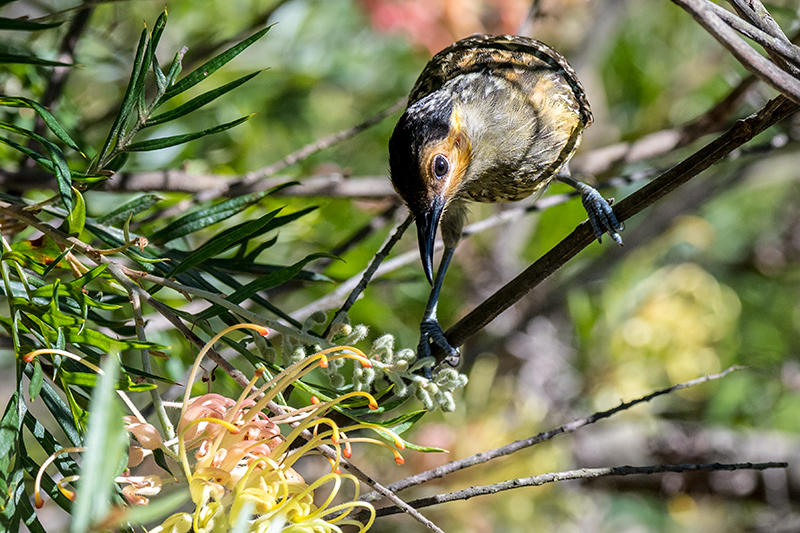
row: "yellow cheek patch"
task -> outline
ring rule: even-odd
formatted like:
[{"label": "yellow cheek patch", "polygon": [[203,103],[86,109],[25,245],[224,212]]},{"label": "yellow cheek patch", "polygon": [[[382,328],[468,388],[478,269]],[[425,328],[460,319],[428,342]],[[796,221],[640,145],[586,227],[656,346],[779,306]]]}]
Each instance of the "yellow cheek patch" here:
[{"label": "yellow cheek patch", "polygon": [[[422,176],[430,194],[441,195],[448,201],[457,196],[472,158],[472,151],[471,144],[464,132],[462,123],[457,112],[454,112],[451,118],[452,122],[449,135],[443,139],[431,145],[425,150],[426,154],[423,160]],[[442,179],[437,179],[433,173],[433,164],[434,158],[438,153],[446,156],[450,165],[450,172],[448,176]]]}]

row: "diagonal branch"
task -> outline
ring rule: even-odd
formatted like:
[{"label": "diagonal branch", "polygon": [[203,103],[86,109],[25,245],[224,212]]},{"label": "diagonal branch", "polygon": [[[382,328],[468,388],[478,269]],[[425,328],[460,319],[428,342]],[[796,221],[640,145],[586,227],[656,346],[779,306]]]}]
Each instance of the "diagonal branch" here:
[{"label": "diagonal branch", "polygon": [[[725,133],[617,204],[613,208],[618,220],[625,221],[662,198],[765,130],[798,110],[800,106],[782,95],[771,101],[758,112],[738,122]],[[552,249],[482,303],[447,331],[445,335],[449,343],[455,347],[461,346],[465,340],[482,329],[501,313],[518,301],[550,275],[594,241],[594,237],[587,223],[583,223]]]}]

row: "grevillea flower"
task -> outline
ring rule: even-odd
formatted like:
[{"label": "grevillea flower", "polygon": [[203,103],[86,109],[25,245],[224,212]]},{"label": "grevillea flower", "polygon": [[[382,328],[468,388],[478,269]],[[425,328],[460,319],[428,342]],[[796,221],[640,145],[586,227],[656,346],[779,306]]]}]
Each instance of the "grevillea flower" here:
[{"label": "grevillea flower", "polygon": [[[357,501],[360,487],[356,477],[340,472],[341,457],[351,457],[351,442],[370,442],[391,450],[398,464],[404,464],[399,451],[404,448],[403,442],[391,430],[363,422],[340,428],[326,413],[339,403],[361,397],[372,410],[377,408],[377,401],[367,392],[350,392],[327,402],[313,397],[311,405],[302,408],[276,407],[272,401],[288,387],[314,369],[327,366],[330,360],[348,358],[368,367],[372,364],[360,350],[346,346],[323,350],[290,366],[256,389],[256,383],[265,376],[260,369],[236,400],[212,393],[192,398],[190,392],[204,355],[217,340],[232,329],[249,328],[266,335],[266,329],[252,324],[240,324],[228,328],[210,340],[197,357],[189,377],[178,423],[177,454],[140,415],[126,418],[126,428],[142,446],[132,447],[131,455],[140,455],[158,447],[181,464],[194,507],[193,511],[174,513],[149,533],[224,533],[237,526],[252,533],[301,532],[317,533],[341,532],[343,526],[356,526],[360,533],[370,528],[375,518],[374,508],[369,503]],[[161,479],[156,476],[125,476],[117,479],[129,503],[143,505],[161,489]],[[292,468],[300,458],[320,450],[324,446],[331,471],[308,483]],[[370,429],[392,441],[392,446],[381,439],[347,436],[361,429]],[[351,501],[335,501],[345,483],[352,483],[355,489]],[[365,524],[349,517],[354,510],[367,510],[369,517]],[[268,416],[264,411],[268,407],[284,412]]]},{"label": "grevillea flower", "polygon": [[[357,501],[359,484],[353,476],[339,472],[341,456],[349,456],[351,442],[373,442],[392,450],[398,463],[402,465],[402,456],[396,451],[403,448],[403,442],[390,431],[380,427],[362,423],[343,428],[324,415],[336,404],[355,397],[363,397],[372,409],[378,408],[376,400],[365,392],[352,392],[325,403],[313,398],[311,405],[300,409],[283,408],[283,413],[269,416],[263,411],[280,393],[310,371],[327,365],[330,360],[352,358],[365,367],[371,364],[360,350],[350,347],[340,347],[324,350],[290,366],[256,389],[256,382],[264,376],[260,369],[236,401],[214,393],[191,398],[190,391],[202,358],[207,350],[219,337],[230,329],[246,327],[262,331],[260,327],[247,324],[230,327],[215,338],[200,352],[190,375],[178,425],[178,457],[189,485],[194,511],[173,514],[151,532],[185,533],[191,531],[198,533],[228,532],[240,519],[248,522],[246,531],[269,533],[281,531],[296,532],[339,532],[344,525],[356,526],[365,532],[374,521],[374,510],[369,504]],[[296,461],[323,445],[334,451],[328,457],[331,467],[330,472],[308,484],[293,468]],[[395,443],[393,447],[378,439],[347,437],[347,433],[368,428],[381,433]],[[353,500],[342,503],[333,502],[347,481],[356,487]],[[356,509],[366,509],[371,517],[365,524],[347,517]],[[327,498],[315,505],[315,495],[327,488]],[[251,516],[241,515],[247,509]]]}]

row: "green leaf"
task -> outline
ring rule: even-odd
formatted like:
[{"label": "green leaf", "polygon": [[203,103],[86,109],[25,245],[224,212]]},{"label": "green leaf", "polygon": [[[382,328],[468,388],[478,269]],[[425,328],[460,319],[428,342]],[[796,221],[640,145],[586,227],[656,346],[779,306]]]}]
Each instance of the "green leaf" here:
[{"label": "green leaf", "polygon": [[20,447],[22,420],[25,410],[24,404],[20,402],[20,395],[19,390],[15,390],[7,404],[2,418],[0,422],[0,494],[4,494],[0,515],[5,523],[17,530],[20,519],[20,502],[27,498],[23,478],[24,473],[20,464]]},{"label": "green leaf", "polygon": [[84,154],[52,114],[42,105],[32,100],[26,98],[20,97],[0,96],[0,105],[12,107],[26,107],[35,111],[42,119],[51,131],[63,142],[78,153]]},{"label": "green leaf", "polygon": [[154,25],[154,27],[151,33],[151,39],[152,51],[153,53],[151,59],[155,57],[154,53],[159,43],[164,31],[167,21],[168,17],[168,13],[165,9],[159,16]]},{"label": "green leaf", "polygon": [[[75,421],[69,408],[67,405],[46,380],[43,384],[41,392],[41,398],[49,411],[69,440],[72,446],[83,446],[83,440],[77,429]],[[33,371],[26,368],[26,374],[30,376]]]},{"label": "green leaf", "polygon": [[45,66],[60,66],[69,67],[73,66],[72,64],[49,60],[30,55],[15,54],[7,53],[0,53],[0,64],[27,64]]},{"label": "green leaf", "polygon": [[149,151],[162,149],[186,143],[199,138],[230,129],[248,120],[253,116],[253,114],[239,118],[233,121],[200,131],[191,133],[153,139],[130,144],[123,148],[125,152]]},{"label": "green leaf", "polygon": [[[298,329],[302,329],[302,323],[298,321],[259,295],[256,294],[251,297],[252,301],[268,310]],[[234,277],[228,275],[207,263],[204,266],[204,270],[214,277],[235,290],[240,288],[244,285],[238,282]],[[304,271],[301,271],[296,278],[298,280]]]},{"label": "green leaf", "polygon": [[29,395],[32,401],[36,399],[41,391],[43,383],[44,374],[39,360],[37,359],[34,363],[34,370],[33,375],[30,381],[29,388]]},{"label": "green leaf", "polygon": [[52,142],[33,132],[5,122],[0,122],[0,128],[20,134],[35,140],[42,144],[47,150],[50,155],[50,159],[56,174],[58,186],[62,201],[67,210],[71,211],[73,207],[72,197],[71,174],[66,158],[61,150]]},{"label": "green leaf", "polygon": [[241,242],[242,239],[246,239],[258,233],[272,221],[282,208],[270,212],[255,220],[249,221],[226,230],[210,239],[175,267],[166,277],[171,278],[201,263],[207,259],[215,256],[219,254]]},{"label": "green leaf", "polygon": [[[101,377],[94,373],[82,372],[70,372],[62,369],[60,374],[65,383],[76,386],[80,386],[90,388],[96,387],[98,380]],[[157,384],[147,383],[136,384],[126,376],[121,379],[118,379],[115,384],[116,389],[125,391],[136,392],[145,392],[156,388]]]},{"label": "green leaf", "polygon": [[49,275],[61,262],[66,256],[68,254],[72,251],[72,246],[64,249],[44,270],[41,274],[43,277]]},{"label": "green leaf", "polygon": [[[37,515],[30,502],[29,498],[25,497],[18,502],[20,511],[19,514],[19,518],[25,525],[28,529],[29,533],[47,533],[43,526],[39,520]],[[20,521],[16,521],[8,533],[16,533]]]},{"label": "green leaf", "polygon": [[11,19],[2,17],[0,20],[0,30],[31,31],[37,31],[44,30],[60,26],[64,22],[62,21],[51,23],[38,23],[22,19]]},{"label": "green leaf", "polygon": [[[295,277],[302,269],[306,264],[316,259],[326,257],[331,258],[330,254],[320,253],[316,253],[310,255],[290,266],[285,267],[278,271],[271,274],[255,280],[235,291],[226,298],[227,301],[237,304],[242,302],[256,293],[281,284]],[[198,315],[196,320],[203,320],[208,319],[224,311],[219,305],[214,305]]]},{"label": "green leaf", "polygon": [[208,77],[266,34],[272,26],[268,26],[241,42],[205,63],[193,71],[167,90],[160,103],[161,103],[185,91],[199,83]]},{"label": "green leaf", "polygon": [[[171,64],[170,69],[166,75],[166,83],[167,87],[171,86],[175,81],[178,75],[181,71],[182,65],[182,58],[189,48],[183,47],[180,51],[176,53]],[[160,105],[161,101],[160,102],[156,105]]]},{"label": "green leaf", "polygon": [[74,328],[65,328],[67,342],[75,344],[86,344],[97,348],[106,353],[123,351],[129,349],[149,349],[162,350],[167,347],[154,343],[141,341],[130,339],[115,339],[108,336],[103,333],[89,329],[85,329],[81,331]]},{"label": "green leaf", "polygon": [[208,92],[202,94],[175,109],[158,115],[147,120],[143,127],[148,127],[168,122],[184,116],[193,111],[200,108],[249,80],[257,75],[262,71],[256,71]]},{"label": "green leaf", "polygon": [[101,150],[98,155],[98,163],[102,163],[111,150],[113,144],[117,141],[129,119],[138,97],[137,91],[137,84],[145,59],[145,50],[148,40],[148,33],[146,27],[142,32],[138,44],[128,85],[119,110],[108,136]]},{"label": "green leaf", "polygon": [[148,209],[163,199],[159,196],[151,193],[139,196],[127,202],[110,212],[95,219],[97,223],[112,225],[123,223],[131,217]]},{"label": "green leaf", "polygon": [[[50,455],[63,447],[49,431],[28,411],[24,414],[24,423],[29,432],[31,433],[46,454]],[[80,472],[78,465],[69,455],[63,454],[57,457],[53,462],[61,473],[66,476],[71,475],[76,475]]]},{"label": "green leaf", "polygon": [[165,227],[155,232],[149,237],[151,241],[163,244],[173,240],[195,232],[232,217],[268,195],[269,191],[249,194],[223,201],[208,208],[198,210],[182,216]]},{"label": "green leaf", "polygon": [[106,516],[111,509],[112,499],[116,489],[114,479],[119,473],[129,438],[124,430],[123,413],[115,389],[119,368],[116,355],[108,355],[102,366],[104,373],[92,395],[86,442],[86,451],[83,455],[83,463],[81,471],[81,489],[77,494],[71,526],[72,533],[81,533],[90,530],[91,526]]},{"label": "green leaf", "polygon": [[75,237],[79,237],[85,226],[86,214],[86,207],[83,197],[79,191],[73,189],[73,192],[75,199],[74,205],[68,217],[64,219],[60,229],[69,235]]}]

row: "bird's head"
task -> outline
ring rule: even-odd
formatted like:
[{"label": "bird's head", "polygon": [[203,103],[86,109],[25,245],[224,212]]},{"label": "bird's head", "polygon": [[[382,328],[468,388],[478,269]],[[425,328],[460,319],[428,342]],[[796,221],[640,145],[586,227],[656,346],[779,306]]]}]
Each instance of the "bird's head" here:
[{"label": "bird's head", "polygon": [[458,106],[454,106],[452,98],[445,91],[436,91],[409,106],[398,122],[389,143],[390,161],[390,176],[394,187],[415,217],[422,263],[429,282],[433,282],[433,255],[436,232],[442,215],[449,203],[459,195],[472,157],[471,143],[460,117]]}]

